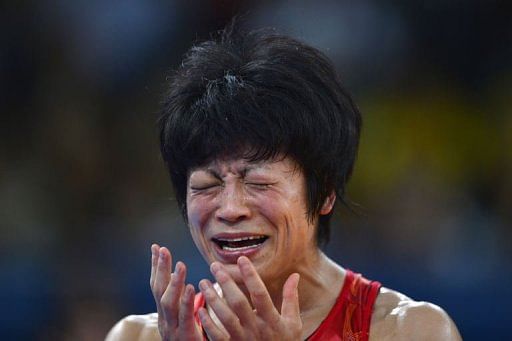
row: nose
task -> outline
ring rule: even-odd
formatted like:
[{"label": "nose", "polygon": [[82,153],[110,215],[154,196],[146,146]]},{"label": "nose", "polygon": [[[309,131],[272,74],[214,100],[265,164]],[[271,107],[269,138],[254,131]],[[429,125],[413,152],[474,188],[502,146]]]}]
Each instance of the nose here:
[{"label": "nose", "polygon": [[250,209],[247,205],[245,194],[242,184],[226,184],[220,196],[218,206],[215,215],[217,219],[230,224],[239,222],[249,218],[251,213]]}]

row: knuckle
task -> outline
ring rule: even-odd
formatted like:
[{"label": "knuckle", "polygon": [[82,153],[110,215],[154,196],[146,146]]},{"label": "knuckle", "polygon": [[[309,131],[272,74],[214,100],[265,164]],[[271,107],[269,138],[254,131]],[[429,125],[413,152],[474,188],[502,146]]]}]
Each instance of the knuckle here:
[{"label": "knuckle", "polygon": [[164,310],[166,313],[167,314],[171,313],[174,311],[173,306],[167,299],[163,298],[161,299],[160,300],[160,305]]},{"label": "knuckle", "polygon": [[178,311],[177,307],[168,300],[160,300],[160,305],[167,316],[172,319],[173,318],[177,315]]},{"label": "knuckle", "polygon": [[274,315],[275,314],[271,315],[271,318],[270,323],[273,325],[280,325],[281,323],[281,317],[278,315],[276,314]]},{"label": "knuckle", "polygon": [[259,319],[258,319],[256,323],[256,327],[258,331],[263,332],[264,332],[268,329],[268,325],[266,321]]},{"label": "knuckle", "polygon": [[153,289],[152,287],[152,292],[154,297],[157,302],[160,302],[162,300],[163,292],[158,287],[154,287]]},{"label": "knuckle", "polygon": [[302,321],[298,320],[300,321],[294,321],[283,325],[283,332],[291,336],[292,339],[295,339],[301,335],[302,329]]},{"label": "knuckle", "polygon": [[177,290],[181,283],[180,284],[179,280],[174,276],[171,277],[170,286],[172,290]]},{"label": "knuckle", "polygon": [[177,310],[178,315],[178,319],[180,324],[184,324],[188,322],[192,319],[193,316],[189,310],[189,309],[182,307],[183,308],[179,309],[179,313]]},{"label": "knuckle", "polygon": [[160,296],[154,291],[152,291],[153,295],[153,297],[156,303],[159,304],[160,302],[160,297],[162,296]]},{"label": "knuckle", "polygon": [[241,298],[234,298],[230,303],[233,309],[238,310],[239,310],[245,307],[245,303],[243,299]]},{"label": "knuckle", "polygon": [[172,311],[174,306],[173,302],[172,302],[168,299],[166,297],[162,297],[159,302],[160,302],[161,307],[162,307],[167,311]]},{"label": "knuckle", "polygon": [[296,322],[295,328],[298,330],[302,330],[303,326],[303,324],[301,320],[297,321],[299,322]]},{"label": "knuckle", "polygon": [[267,295],[266,291],[259,289],[257,290],[255,290],[252,294],[253,299],[260,300],[266,299]]},{"label": "knuckle", "polygon": [[165,297],[161,297],[163,298],[160,298],[159,302],[162,307],[167,308],[169,306],[169,302],[166,298],[165,300]]},{"label": "knuckle", "polygon": [[225,326],[232,331],[236,331],[240,325],[240,320],[235,315],[231,315],[227,317],[226,317],[223,322],[225,322]]}]

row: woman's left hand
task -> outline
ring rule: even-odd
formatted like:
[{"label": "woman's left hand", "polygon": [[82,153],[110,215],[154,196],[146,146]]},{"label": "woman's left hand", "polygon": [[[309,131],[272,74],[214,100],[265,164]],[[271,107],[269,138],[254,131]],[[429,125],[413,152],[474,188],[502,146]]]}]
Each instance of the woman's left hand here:
[{"label": "woman's left hand", "polygon": [[283,286],[282,293],[282,304],[280,312],[276,309],[266,288],[251,262],[247,257],[239,257],[238,266],[242,275],[244,283],[248,291],[252,305],[225,269],[221,263],[216,262],[212,263],[211,270],[222,290],[224,299],[219,296],[210,281],[202,280],[199,285],[207,304],[213,311],[225,329],[218,326],[212,319],[205,308],[198,310],[202,325],[210,340],[299,340],[301,336],[302,322],[300,315],[298,291],[299,274],[295,273],[290,275]]}]

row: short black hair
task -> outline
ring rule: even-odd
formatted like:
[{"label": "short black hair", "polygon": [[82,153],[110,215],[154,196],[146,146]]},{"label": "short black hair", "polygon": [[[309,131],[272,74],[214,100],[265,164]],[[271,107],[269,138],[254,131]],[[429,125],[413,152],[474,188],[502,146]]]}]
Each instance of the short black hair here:
[{"label": "short black hair", "polygon": [[[308,215],[311,219],[317,216],[326,198],[334,191],[338,199],[345,203],[345,186],[352,172],[358,148],[361,124],[361,115],[351,97],[343,87],[334,66],[322,52],[295,39],[277,33],[270,29],[245,31],[235,22],[209,40],[197,44],[190,49],[179,68],[169,78],[168,90],[164,97],[161,114],[158,122],[161,152],[169,172],[177,201],[183,216],[187,221],[186,195],[189,172],[196,167],[204,165],[217,158],[228,156],[241,156],[251,161],[268,160],[280,155],[290,156],[305,174]],[[331,214],[319,216],[317,232],[317,245],[325,244],[329,240]]]}]

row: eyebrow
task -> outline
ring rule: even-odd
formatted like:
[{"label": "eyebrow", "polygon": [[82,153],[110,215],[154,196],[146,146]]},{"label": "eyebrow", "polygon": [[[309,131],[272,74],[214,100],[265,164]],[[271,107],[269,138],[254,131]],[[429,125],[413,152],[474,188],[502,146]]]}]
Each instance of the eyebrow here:
[{"label": "eyebrow", "polygon": [[215,170],[210,168],[205,168],[207,169],[198,169],[199,171],[203,171],[211,175],[217,179],[219,180],[223,180],[222,179],[219,173]]},{"label": "eyebrow", "polygon": [[[268,170],[269,166],[268,165],[261,163],[256,163],[254,164],[250,164],[246,165],[239,171],[241,176],[245,177],[249,172],[259,168],[263,169],[267,168]],[[218,171],[211,166],[210,166],[204,169],[198,169],[206,172],[218,179],[221,181],[222,177]]]}]

